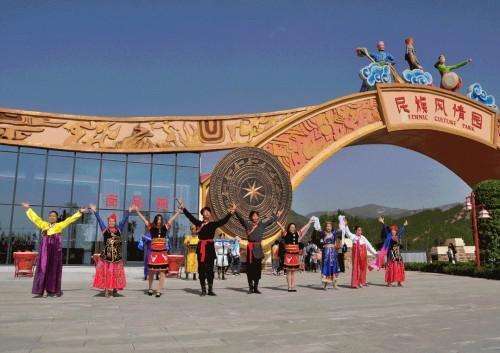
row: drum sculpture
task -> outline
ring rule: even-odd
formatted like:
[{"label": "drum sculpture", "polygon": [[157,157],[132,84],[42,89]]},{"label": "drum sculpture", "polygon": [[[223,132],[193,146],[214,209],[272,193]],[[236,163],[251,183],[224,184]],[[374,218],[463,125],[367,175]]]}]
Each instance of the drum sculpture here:
[{"label": "drum sculpture", "polygon": [[462,81],[458,74],[454,72],[446,72],[448,73],[444,73],[441,79],[441,87],[448,90],[453,91],[460,89],[462,85]]},{"label": "drum sculpture", "polygon": [[[216,219],[224,216],[233,202],[238,206],[238,211],[245,219],[251,210],[257,210],[260,214],[261,219],[267,219],[280,210],[284,211],[277,220],[284,224],[291,206],[292,196],[292,189],[289,174],[275,156],[262,149],[250,147],[234,149],[220,161],[214,169],[210,179],[208,201]],[[246,238],[246,232],[234,216],[221,230],[231,236],[238,235],[244,239]],[[277,224],[273,223],[265,229],[264,239],[277,233],[280,229]]]}]

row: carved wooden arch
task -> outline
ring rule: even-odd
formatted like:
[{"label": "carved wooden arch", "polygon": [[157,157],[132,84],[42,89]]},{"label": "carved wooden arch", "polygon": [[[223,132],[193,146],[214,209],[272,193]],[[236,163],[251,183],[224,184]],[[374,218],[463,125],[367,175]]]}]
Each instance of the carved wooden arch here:
[{"label": "carved wooden arch", "polygon": [[[287,126],[279,126],[272,130],[270,135],[260,141],[257,146],[275,154],[289,171],[294,189],[313,171],[334,154],[346,146],[369,144],[392,144],[424,154],[446,166],[471,186],[482,180],[493,178],[500,178],[500,120],[494,111],[461,95],[436,88],[408,85],[380,85],[376,91],[356,94],[344,97],[325,103],[303,113]],[[427,102],[427,113],[416,112],[415,99]],[[404,102],[409,113],[403,110],[397,110],[397,102],[402,102],[401,98],[406,98]],[[436,99],[439,105],[444,104],[442,111],[435,112]],[[472,120],[473,116],[476,120],[481,116],[481,122]]]},{"label": "carved wooden arch", "polygon": [[378,85],[377,90],[345,96],[322,104],[266,113],[213,116],[108,117],[88,116],[38,112],[0,108],[0,144],[5,144],[85,152],[130,153],[205,151],[231,149],[236,147],[251,146],[263,148],[277,156],[290,173],[293,187],[297,187],[307,175],[333,154],[343,147],[356,144],[377,143],[393,144],[423,153],[437,160],[452,170],[470,185],[487,178],[500,178],[500,153],[499,119],[494,111],[462,95],[432,87],[402,84]]}]

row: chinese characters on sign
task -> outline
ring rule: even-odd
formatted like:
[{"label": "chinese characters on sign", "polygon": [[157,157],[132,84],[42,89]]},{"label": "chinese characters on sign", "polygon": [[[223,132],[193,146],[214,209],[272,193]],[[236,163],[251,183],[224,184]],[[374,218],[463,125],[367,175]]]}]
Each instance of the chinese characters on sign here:
[{"label": "chinese characters on sign", "polygon": [[[117,208],[119,200],[117,194],[111,193],[105,195],[105,208]],[[156,201],[156,210],[159,212],[164,212],[168,211],[169,202],[167,197],[157,197],[155,201]],[[131,205],[136,207],[143,210],[145,204],[143,198],[138,195],[133,195],[131,201]]]},{"label": "chinese characters on sign", "polygon": [[168,209],[168,199],[165,197],[157,197],[156,200],[156,207],[157,211],[167,211]]},{"label": "chinese characters on sign", "polygon": [[388,126],[391,128],[399,128],[404,125],[421,126],[427,128],[431,125],[436,125],[442,128],[457,130],[461,133],[471,135],[488,143],[493,143],[492,138],[492,122],[494,118],[494,113],[479,108],[474,104],[461,99],[450,96],[419,91],[412,91],[390,90],[381,90],[381,97],[385,112]]},{"label": "chinese characters on sign", "polygon": [[107,208],[116,208],[118,204],[118,196],[115,194],[107,194],[105,197],[105,204]]},{"label": "chinese characters on sign", "polygon": [[143,203],[142,197],[141,197],[137,195],[132,196],[131,205],[136,207],[140,209],[142,209],[144,205],[144,201]]}]

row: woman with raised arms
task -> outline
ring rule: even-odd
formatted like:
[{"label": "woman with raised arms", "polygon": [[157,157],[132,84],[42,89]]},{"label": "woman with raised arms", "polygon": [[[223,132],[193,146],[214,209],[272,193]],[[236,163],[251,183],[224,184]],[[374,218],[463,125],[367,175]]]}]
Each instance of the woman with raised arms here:
[{"label": "woman with raised arms", "polygon": [[[198,271],[201,288],[201,296],[209,295],[214,296],[216,295],[213,290],[214,270],[214,262],[216,255],[214,244],[214,240],[216,229],[227,223],[236,210],[236,205],[232,205],[225,217],[217,220],[213,220],[211,208],[207,207],[203,207],[200,212],[202,216],[202,221],[196,218],[184,207],[183,203],[179,201],[179,211],[182,211],[192,224],[196,225],[196,234],[198,235],[199,241],[197,247]],[[206,285],[208,282],[208,292],[207,294]]]},{"label": "woman with raised arms", "polygon": [[117,296],[117,292],[124,289],[126,285],[126,278],[124,268],[124,264],[122,256],[122,237],[123,230],[129,218],[129,214],[134,208],[131,206],[125,211],[121,220],[118,225],[116,214],[114,213],[107,217],[107,224],[104,223],[97,210],[95,205],[89,205],[89,206],[96,218],[103,237],[104,247],[97,261],[95,274],[93,282],[93,287],[99,289],[104,290],[105,297],[110,297],[109,291],[111,291],[113,296]]},{"label": "woman with raised arms", "polygon": [[28,218],[37,228],[41,230],[41,238],[35,274],[33,282],[32,293],[38,296],[61,296],[62,264],[63,264],[62,255],[62,231],[81,217],[83,213],[87,212],[87,208],[81,208],[71,216],[63,220],[59,221],[59,214],[54,210],[50,211],[48,217],[47,221],[38,216],[28,203],[21,204],[26,210],[26,214]]},{"label": "woman with raised arms", "polygon": [[[163,216],[160,214],[155,215],[153,222],[148,221],[138,208],[136,208],[137,213],[147,226],[151,239],[151,246],[148,258],[148,295],[152,296],[154,293],[156,298],[161,296],[161,290],[163,289],[168,269],[168,251],[169,247],[168,240],[168,234],[176,217],[180,214],[180,211],[175,212],[169,220],[165,223]],[[159,283],[156,291],[153,291],[152,286],[155,273],[159,273]]]},{"label": "woman with raised arms", "polygon": [[288,288],[288,292],[296,292],[296,272],[300,267],[299,243],[306,234],[313,220],[312,216],[306,225],[304,225],[299,231],[294,223],[289,223],[285,229],[280,223],[279,224],[282,230],[282,235],[285,249],[284,260],[284,267],[286,270],[286,275]]}]

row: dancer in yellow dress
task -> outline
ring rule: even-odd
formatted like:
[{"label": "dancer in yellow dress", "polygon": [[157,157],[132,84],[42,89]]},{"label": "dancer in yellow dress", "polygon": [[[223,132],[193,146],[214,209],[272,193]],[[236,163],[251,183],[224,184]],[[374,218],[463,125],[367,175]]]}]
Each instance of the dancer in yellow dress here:
[{"label": "dancer in yellow dress", "polygon": [[185,267],[186,279],[189,279],[189,274],[193,274],[193,280],[196,280],[196,274],[198,270],[198,264],[196,251],[199,240],[196,231],[196,226],[191,225],[190,230],[191,228],[191,235],[185,236],[184,241],[184,245],[186,249],[185,252]]}]

